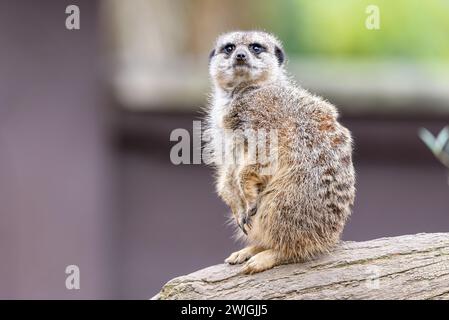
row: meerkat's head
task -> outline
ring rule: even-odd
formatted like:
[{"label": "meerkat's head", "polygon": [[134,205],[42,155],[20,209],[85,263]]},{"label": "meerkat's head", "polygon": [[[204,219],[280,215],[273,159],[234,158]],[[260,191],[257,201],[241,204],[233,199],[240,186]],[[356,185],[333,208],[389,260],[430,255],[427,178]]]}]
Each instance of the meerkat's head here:
[{"label": "meerkat's head", "polygon": [[257,31],[238,31],[224,34],[218,37],[214,48],[210,54],[209,72],[213,82],[216,87],[227,92],[231,92],[238,86],[247,86],[254,85],[261,86],[281,79],[285,75],[284,64],[285,57],[280,41],[272,35],[265,32]]}]

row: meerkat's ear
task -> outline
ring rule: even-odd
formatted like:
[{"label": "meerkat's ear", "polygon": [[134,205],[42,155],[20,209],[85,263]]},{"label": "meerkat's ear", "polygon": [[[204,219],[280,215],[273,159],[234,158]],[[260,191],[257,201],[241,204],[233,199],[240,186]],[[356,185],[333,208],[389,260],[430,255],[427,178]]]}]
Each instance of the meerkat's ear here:
[{"label": "meerkat's ear", "polygon": [[213,49],[209,54],[209,62],[210,62],[212,58],[215,54],[215,49]]},{"label": "meerkat's ear", "polygon": [[275,54],[279,63],[279,65],[282,65],[284,63],[285,59],[285,55],[282,49],[277,46],[275,48]]}]

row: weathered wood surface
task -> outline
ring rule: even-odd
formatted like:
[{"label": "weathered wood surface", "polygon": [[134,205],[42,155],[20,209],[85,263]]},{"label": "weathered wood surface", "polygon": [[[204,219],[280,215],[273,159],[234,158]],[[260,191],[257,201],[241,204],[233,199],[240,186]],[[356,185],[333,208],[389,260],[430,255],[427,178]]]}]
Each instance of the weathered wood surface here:
[{"label": "weathered wood surface", "polygon": [[420,234],[378,239],[364,242],[344,242],[330,254],[307,263],[280,266],[255,275],[239,275],[240,266],[230,266],[225,264],[215,265],[169,281],[153,299],[449,299],[449,233],[436,233],[432,234]]}]

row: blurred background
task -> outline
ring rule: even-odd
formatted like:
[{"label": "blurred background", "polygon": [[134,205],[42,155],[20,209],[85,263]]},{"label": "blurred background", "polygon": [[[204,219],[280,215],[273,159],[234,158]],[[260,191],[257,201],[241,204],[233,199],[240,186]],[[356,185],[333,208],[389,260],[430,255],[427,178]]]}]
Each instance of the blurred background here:
[{"label": "blurred background", "polygon": [[[334,103],[341,110],[341,120],[353,133],[355,144],[354,158],[357,175],[357,197],[353,215],[344,232],[343,239],[356,241],[412,233],[449,231],[449,189],[446,169],[419,138],[418,131],[423,126],[435,135],[449,123],[449,0],[384,0],[245,1],[189,0],[40,0],[0,0],[0,298],[53,298],[70,299],[91,298],[144,299],[152,297],[170,279],[222,261],[240,246],[231,240],[232,229],[225,225],[227,208],[215,195],[211,170],[203,165],[173,165],[170,160],[170,132],[178,127],[192,131],[192,121],[201,119],[200,108],[206,104],[208,91],[207,58],[215,37],[222,32],[239,29],[262,29],[275,33],[284,43],[288,58],[287,68],[302,86]],[[80,290],[67,290],[65,268],[72,263],[80,267]],[[67,30],[65,8],[73,3],[80,8],[80,30]],[[372,30],[366,27],[368,4],[379,7],[380,28]]]}]

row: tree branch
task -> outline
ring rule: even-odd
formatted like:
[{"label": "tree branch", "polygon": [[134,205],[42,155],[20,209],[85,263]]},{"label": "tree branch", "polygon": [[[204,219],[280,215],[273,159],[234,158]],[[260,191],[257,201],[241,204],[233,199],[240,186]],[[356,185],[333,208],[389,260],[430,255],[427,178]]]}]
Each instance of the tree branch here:
[{"label": "tree branch", "polygon": [[434,234],[420,234],[378,239],[364,242],[344,242],[330,254],[306,263],[280,266],[268,271],[249,276],[239,274],[240,266],[230,266],[225,264],[215,265],[169,281],[153,299],[449,299],[449,233],[436,233]]}]

